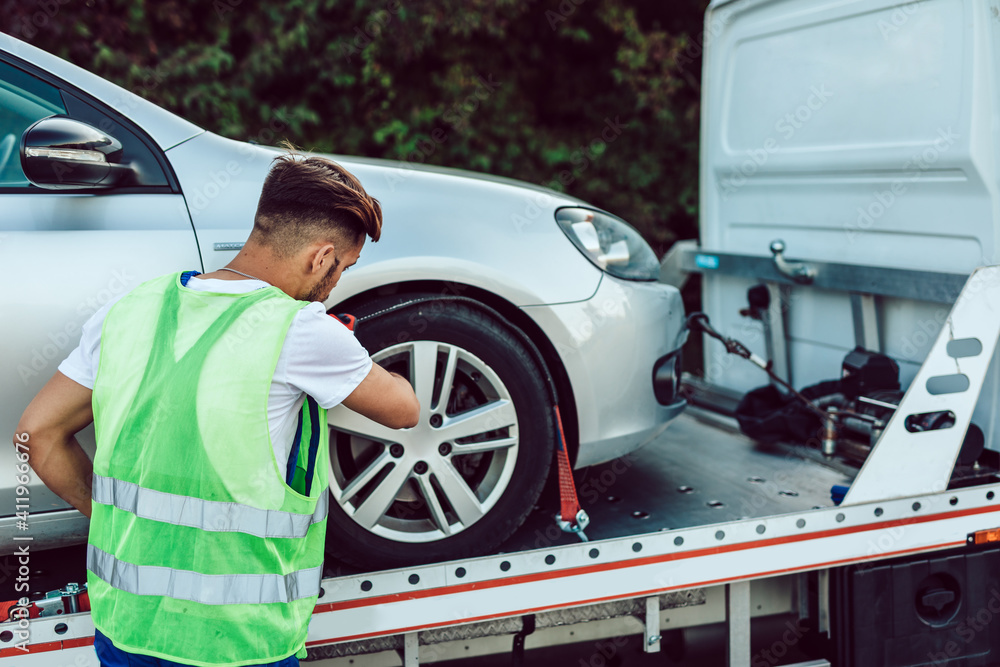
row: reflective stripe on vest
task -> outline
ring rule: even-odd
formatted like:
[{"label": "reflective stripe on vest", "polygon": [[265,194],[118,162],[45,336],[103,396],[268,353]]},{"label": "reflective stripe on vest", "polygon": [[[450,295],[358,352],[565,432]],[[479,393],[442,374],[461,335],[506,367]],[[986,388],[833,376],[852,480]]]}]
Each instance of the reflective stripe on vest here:
[{"label": "reflective stripe on vest", "polygon": [[143,566],[121,560],[89,543],[87,554],[87,569],[116,589],[138,595],[163,596],[214,605],[282,603],[318,595],[322,576],[322,565],[285,574],[238,574],[210,575],[158,566]]},{"label": "reflective stripe on vest", "polygon": [[296,538],[305,537],[311,525],[322,521],[327,517],[329,504],[329,493],[320,493],[315,512],[311,515],[261,509],[233,502],[212,501],[145,488],[134,483],[93,474],[92,498],[94,502],[109,505],[142,518],[209,531],[229,532],[234,531],[267,538]]}]

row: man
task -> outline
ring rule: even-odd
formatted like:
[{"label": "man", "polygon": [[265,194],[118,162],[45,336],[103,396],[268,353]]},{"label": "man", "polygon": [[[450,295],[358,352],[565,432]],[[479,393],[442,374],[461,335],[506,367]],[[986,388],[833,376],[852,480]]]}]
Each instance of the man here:
[{"label": "man", "polygon": [[[203,275],[191,271],[150,280],[95,314],[84,327],[81,343],[24,412],[14,440],[29,443],[31,466],[48,487],[91,519],[88,541],[88,587],[95,626],[95,649],[104,667],[195,665],[203,666],[298,665],[321,578],[328,502],[328,434],[325,410],[340,403],[388,427],[405,428],[416,425],[421,408],[407,380],[376,365],[344,324],[326,314],[322,305],[344,271],[358,260],[366,235],[376,242],[381,234],[382,208],[350,173],[326,158],[289,155],[278,156],[264,183],[250,238],[228,267]],[[74,435],[94,420],[98,447],[92,464]]]}]

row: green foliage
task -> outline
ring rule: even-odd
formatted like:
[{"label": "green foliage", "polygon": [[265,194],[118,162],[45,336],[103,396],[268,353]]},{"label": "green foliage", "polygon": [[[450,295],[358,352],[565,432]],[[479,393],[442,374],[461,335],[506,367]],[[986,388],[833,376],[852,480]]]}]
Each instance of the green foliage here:
[{"label": "green foliage", "polygon": [[[676,239],[696,235],[699,76],[701,20],[706,0],[356,0],[294,0],[250,3],[242,0],[0,0],[0,28],[115,82],[205,128],[229,137],[275,144],[284,137],[309,150],[407,160],[484,171],[546,185],[588,201],[630,220],[661,253]],[[279,137],[269,130],[277,120],[287,127]]]}]

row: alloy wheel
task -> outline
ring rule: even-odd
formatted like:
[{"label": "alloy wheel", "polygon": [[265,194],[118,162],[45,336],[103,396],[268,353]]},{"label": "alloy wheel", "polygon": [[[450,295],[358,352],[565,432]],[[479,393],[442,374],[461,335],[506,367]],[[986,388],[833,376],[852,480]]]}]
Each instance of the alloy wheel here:
[{"label": "alloy wheel", "polygon": [[509,391],[494,370],[472,353],[457,345],[425,340],[392,345],[372,356],[375,361],[410,380],[421,406],[420,422],[413,428],[396,430],[378,424],[340,405],[328,412],[331,431],[330,482],[332,497],[352,520],[371,533],[399,542],[428,542],[448,538],[470,527],[489,512],[508,486],[518,455],[518,419]]}]

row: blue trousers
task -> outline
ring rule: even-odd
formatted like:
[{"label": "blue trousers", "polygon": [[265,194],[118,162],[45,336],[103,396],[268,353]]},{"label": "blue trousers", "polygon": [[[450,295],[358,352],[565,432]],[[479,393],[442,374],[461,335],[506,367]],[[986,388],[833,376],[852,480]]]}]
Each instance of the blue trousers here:
[{"label": "blue trousers", "polygon": [[[126,652],[114,646],[112,642],[105,635],[95,628],[95,636],[94,645],[101,667],[188,667],[190,666],[157,657]],[[299,662],[294,654],[287,658],[274,662],[250,666],[251,667],[299,667]]]}]

